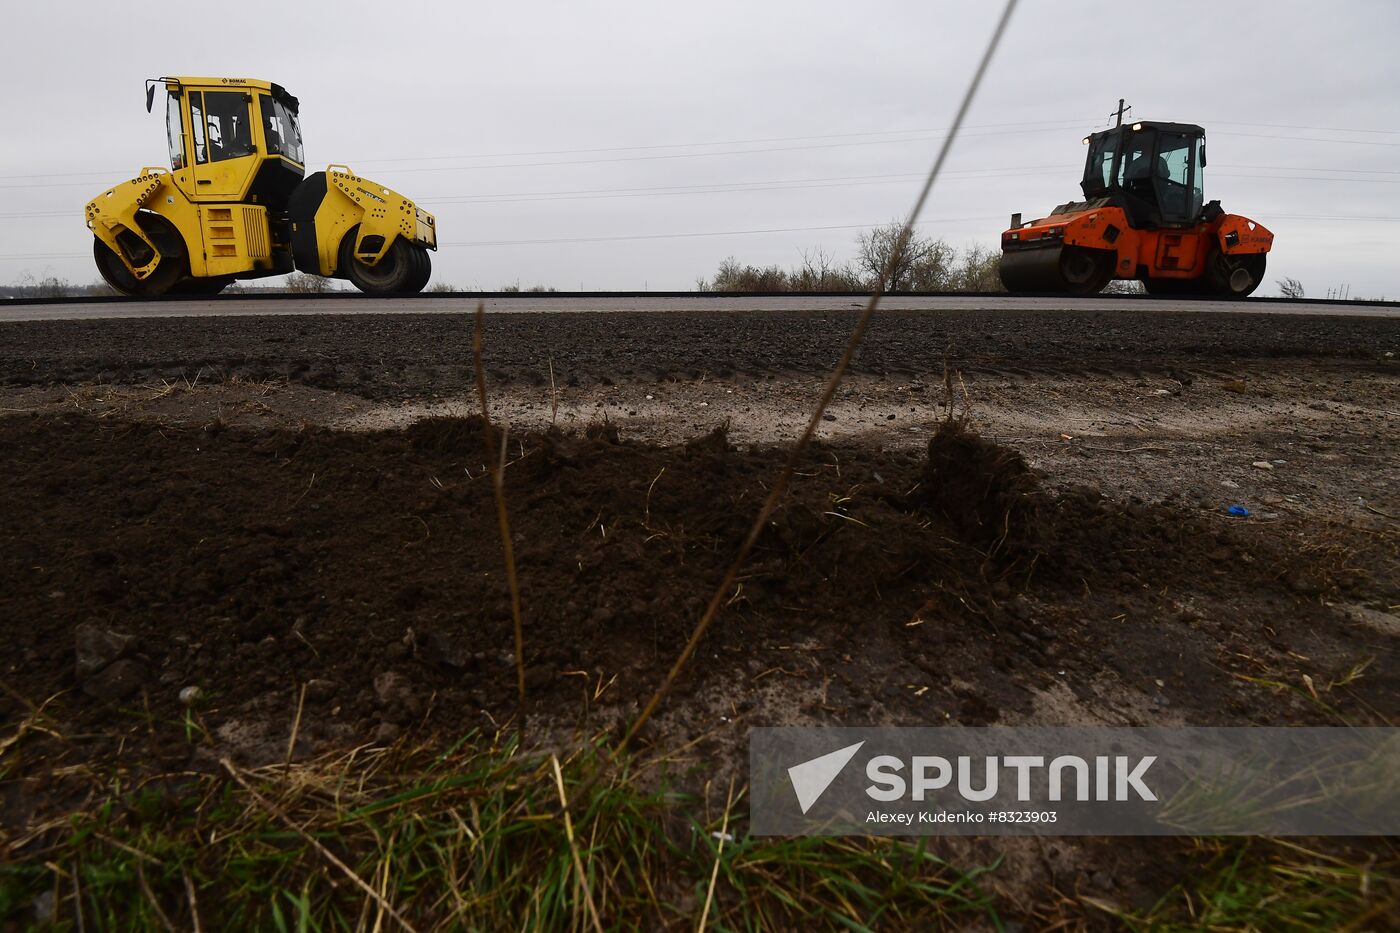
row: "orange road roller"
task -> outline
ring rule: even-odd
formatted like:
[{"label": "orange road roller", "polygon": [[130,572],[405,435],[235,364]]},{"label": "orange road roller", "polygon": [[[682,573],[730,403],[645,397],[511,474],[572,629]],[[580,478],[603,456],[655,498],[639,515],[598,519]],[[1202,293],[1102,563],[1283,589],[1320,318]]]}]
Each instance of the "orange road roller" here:
[{"label": "orange road roller", "polygon": [[1045,218],[1023,223],[1020,214],[1013,214],[1009,228],[1002,233],[1001,280],[1009,292],[1090,295],[1099,292],[1113,279],[1140,280],[1149,293],[1244,298],[1262,282],[1274,235],[1255,220],[1223,211],[1218,201],[1204,202],[1205,132],[1199,125],[1161,122],[1133,122],[1085,137],[1088,153],[1081,187],[1085,199],[1059,205]]}]

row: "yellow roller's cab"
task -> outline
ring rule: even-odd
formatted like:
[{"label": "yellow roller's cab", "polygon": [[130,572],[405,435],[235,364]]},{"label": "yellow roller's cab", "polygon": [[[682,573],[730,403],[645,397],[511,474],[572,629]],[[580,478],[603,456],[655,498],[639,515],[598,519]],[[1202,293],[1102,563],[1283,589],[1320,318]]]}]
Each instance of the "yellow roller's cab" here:
[{"label": "yellow roller's cab", "polygon": [[166,91],[167,131],[173,181],[192,203],[235,202],[265,206],[274,213],[285,211],[290,195],[306,174],[296,98],[275,83],[247,78],[169,77],[148,81],[148,108],[152,105],[156,87],[162,85]]},{"label": "yellow roller's cab", "polygon": [[84,207],[85,223],[94,236],[94,258],[105,281],[124,294],[151,298],[169,294],[214,294],[234,280],[299,272],[348,279],[364,292],[382,295],[420,292],[432,275],[428,252],[437,248],[436,219],[407,198],[340,165],[306,176],[297,100],[277,84],[249,78],[163,77],[147,81],[147,109],[153,111],[157,92],[164,91],[171,171],[144,167],[136,178],[105,190]]}]

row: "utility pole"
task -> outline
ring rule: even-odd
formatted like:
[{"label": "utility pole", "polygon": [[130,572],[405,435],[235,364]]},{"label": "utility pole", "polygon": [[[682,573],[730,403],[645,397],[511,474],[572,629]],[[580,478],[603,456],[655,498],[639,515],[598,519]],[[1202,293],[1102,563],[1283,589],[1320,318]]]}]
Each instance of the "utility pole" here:
[{"label": "utility pole", "polygon": [[1119,99],[1118,106],[1116,113],[1111,113],[1110,116],[1116,116],[1116,121],[1115,128],[1121,127],[1123,122],[1123,118],[1126,112],[1132,110],[1131,106],[1125,107],[1125,99]]}]

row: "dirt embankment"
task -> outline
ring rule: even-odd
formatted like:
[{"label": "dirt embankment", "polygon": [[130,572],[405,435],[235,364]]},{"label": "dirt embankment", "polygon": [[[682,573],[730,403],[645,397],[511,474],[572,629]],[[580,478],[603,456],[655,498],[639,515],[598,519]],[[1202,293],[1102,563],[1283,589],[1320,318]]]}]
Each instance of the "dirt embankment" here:
[{"label": "dirt embankment", "polygon": [[[1400,538],[1396,432],[1400,320],[1117,312],[883,313],[722,614],[641,744],[682,752],[716,788],[741,773],[749,727],[779,724],[1385,724],[1400,715]],[[476,728],[490,734],[516,714],[510,609],[479,422],[420,415],[469,410],[470,325],[461,315],[0,324],[0,621],[0,718],[36,726],[6,748],[0,831],[13,837],[141,775],[215,773],[220,755],[249,766],[369,743],[454,741]],[[507,489],[523,594],[530,735],[560,744],[629,722],[676,656],[750,523],[852,322],[844,312],[496,315],[487,322],[492,407],[509,422]],[[1149,905],[1183,875],[1180,846],[1064,839],[1042,849],[985,839],[944,853],[958,864],[1002,863],[997,876],[1030,899],[1069,887]],[[984,429],[980,438],[944,423],[949,399]]]},{"label": "dirt embankment", "polygon": [[[8,719],[30,701],[73,728],[53,761],[118,757],[145,767],[202,767],[216,748],[253,760],[281,758],[303,686],[302,750],[418,732],[457,732],[504,721],[514,705],[509,609],[479,423],[439,418],[384,433],[183,428],[72,417],[0,418],[6,489],[0,533],[0,601]],[[1393,659],[1397,636],[1330,604],[1382,607],[1398,602],[1395,538],[1365,537],[1310,549],[1181,503],[1118,503],[1089,488],[1049,489],[1014,453],[945,427],[926,452],[816,446],[653,737],[711,732],[717,747],[737,748],[748,726],[789,722],[1288,723],[1378,720],[1400,709]],[[586,433],[511,436],[507,485],[524,602],[531,719],[552,726],[607,727],[631,716],[675,656],[756,510],[782,451],[733,449],[721,431],[673,448],[630,443],[603,425]],[[191,686],[203,695],[194,708],[209,740],[191,743],[180,691]]]}]

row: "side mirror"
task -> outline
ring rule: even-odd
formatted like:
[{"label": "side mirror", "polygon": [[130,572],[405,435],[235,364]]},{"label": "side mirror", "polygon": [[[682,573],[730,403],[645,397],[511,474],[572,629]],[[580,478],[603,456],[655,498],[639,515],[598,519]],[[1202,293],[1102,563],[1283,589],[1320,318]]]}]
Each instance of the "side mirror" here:
[{"label": "side mirror", "polygon": [[1206,151],[1204,142],[1202,142],[1201,147],[1200,159],[1202,167],[1204,167],[1207,165],[1206,156]]},{"label": "side mirror", "polygon": [[154,83],[148,83],[146,89],[146,109],[149,114],[152,110],[154,97],[155,87]]}]

